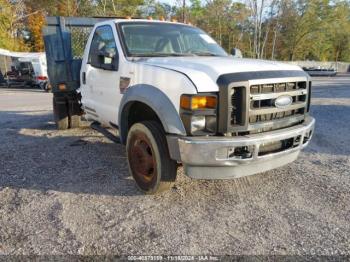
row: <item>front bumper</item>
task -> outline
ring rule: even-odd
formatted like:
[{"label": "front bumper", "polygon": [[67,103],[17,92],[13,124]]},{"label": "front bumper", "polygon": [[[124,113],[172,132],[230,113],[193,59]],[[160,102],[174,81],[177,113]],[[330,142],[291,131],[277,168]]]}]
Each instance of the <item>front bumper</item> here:
[{"label": "front bumper", "polygon": [[[185,173],[192,178],[205,179],[221,179],[234,178],[251,175],[273,169],[289,163],[295,160],[298,156],[300,152],[309,142],[313,134],[315,123],[315,119],[311,117],[307,117],[303,123],[292,127],[264,133],[235,137],[178,137],[169,135],[167,138],[171,157],[183,163]],[[261,149],[266,145],[277,143],[280,141],[291,141],[301,141],[281,150],[261,153]],[[241,158],[231,154],[232,150],[239,147],[247,147],[251,153],[248,157]]]}]

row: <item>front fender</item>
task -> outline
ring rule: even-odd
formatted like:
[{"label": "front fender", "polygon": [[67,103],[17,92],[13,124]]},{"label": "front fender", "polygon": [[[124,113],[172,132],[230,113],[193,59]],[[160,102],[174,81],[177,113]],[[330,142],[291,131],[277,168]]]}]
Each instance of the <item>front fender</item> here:
[{"label": "front fender", "polygon": [[161,122],[166,133],[171,134],[184,135],[185,137],[186,132],[179,114],[171,100],[160,90],[154,86],[143,84],[139,84],[134,86],[129,87],[126,92],[123,96],[119,109],[118,122],[120,133],[120,139],[124,144],[126,140],[128,126],[127,125],[127,105],[133,102],[141,102],[145,104],[151,108],[157,115]]}]

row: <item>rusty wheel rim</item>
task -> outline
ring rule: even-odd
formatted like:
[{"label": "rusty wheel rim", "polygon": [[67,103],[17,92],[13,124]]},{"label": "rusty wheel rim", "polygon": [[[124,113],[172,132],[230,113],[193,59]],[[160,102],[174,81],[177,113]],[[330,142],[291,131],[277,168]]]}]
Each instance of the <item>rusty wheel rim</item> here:
[{"label": "rusty wheel rim", "polygon": [[133,135],[130,145],[129,152],[129,157],[130,167],[132,171],[133,176],[139,185],[142,189],[148,189],[153,183],[157,175],[156,166],[156,162],[155,158],[154,151],[149,140],[143,133],[138,132]]}]

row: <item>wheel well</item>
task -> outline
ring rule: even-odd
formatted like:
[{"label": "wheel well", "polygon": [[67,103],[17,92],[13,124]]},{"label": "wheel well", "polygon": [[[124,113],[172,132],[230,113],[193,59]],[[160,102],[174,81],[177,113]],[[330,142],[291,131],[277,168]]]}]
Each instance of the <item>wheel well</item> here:
[{"label": "wheel well", "polygon": [[128,132],[132,125],[136,123],[148,120],[152,120],[156,121],[164,128],[161,121],[155,111],[149,106],[144,103],[135,101],[134,102],[130,102],[124,107],[122,115],[121,130],[122,141],[125,143]]}]

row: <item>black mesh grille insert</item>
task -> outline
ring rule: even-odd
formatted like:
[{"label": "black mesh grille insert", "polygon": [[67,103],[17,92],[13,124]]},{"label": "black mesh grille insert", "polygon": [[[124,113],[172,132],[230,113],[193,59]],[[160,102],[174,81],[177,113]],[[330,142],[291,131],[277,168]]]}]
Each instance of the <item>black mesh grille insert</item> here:
[{"label": "black mesh grille insert", "polygon": [[243,100],[245,87],[234,87],[233,89],[232,87],[231,104],[232,109],[231,112],[231,125],[242,125],[243,123],[243,110],[242,112],[243,106]]}]

